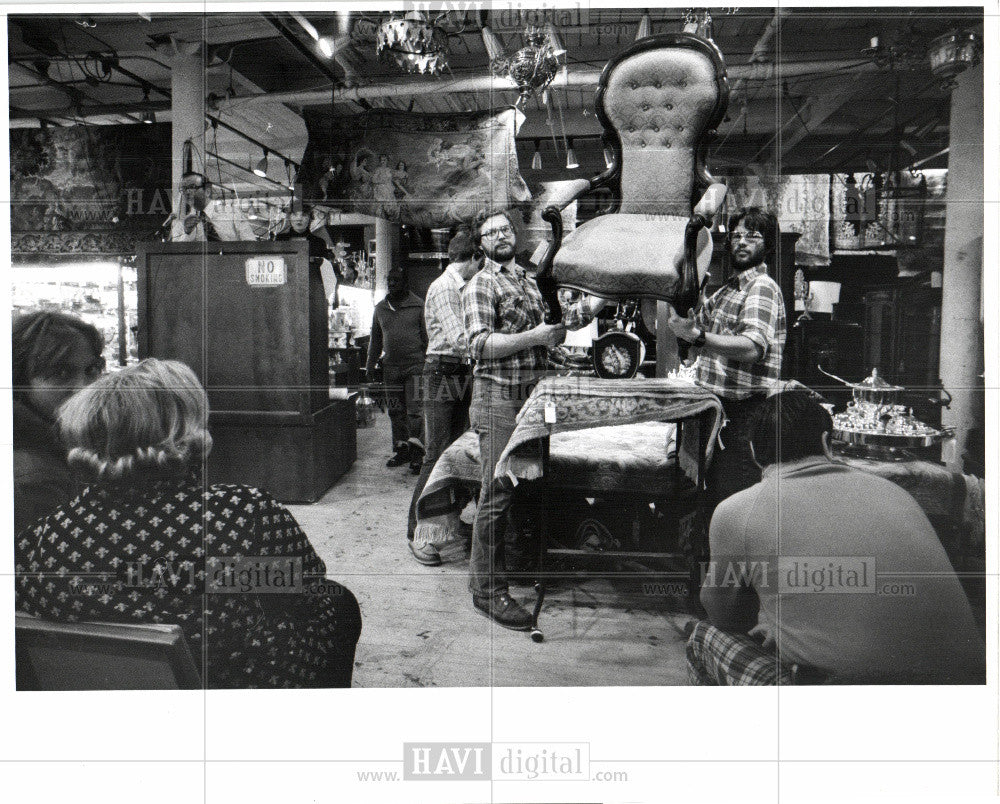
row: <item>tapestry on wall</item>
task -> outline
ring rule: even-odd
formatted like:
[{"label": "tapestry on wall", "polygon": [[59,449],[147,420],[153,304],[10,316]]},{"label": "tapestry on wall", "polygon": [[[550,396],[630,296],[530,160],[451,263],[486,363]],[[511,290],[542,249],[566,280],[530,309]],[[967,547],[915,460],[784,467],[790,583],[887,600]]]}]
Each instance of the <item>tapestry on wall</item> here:
[{"label": "tapestry on wall", "polygon": [[822,266],[830,265],[830,177],[825,174],[799,175],[761,174],[726,178],[728,192],[726,204],[729,215],[742,207],[757,206],[776,214],[782,232],[795,232],[802,235],[796,244],[796,264]]},{"label": "tapestry on wall", "polygon": [[170,149],[169,126],[82,126],[11,130],[10,135],[11,157],[11,210],[12,252],[16,256],[108,256],[133,254],[136,242],[151,237],[170,213]]},{"label": "tapestry on wall", "polygon": [[532,196],[518,170],[515,135],[523,115],[513,108],[492,114],[416,114],[392,110],[378,110],[335,122],[330,146],[311,136],[302,176],[306,197],[351,211],[385,218],[400,223],[426,228],[443,227],[470,220],[483,208],[504,208],[527,204]]},{"label": "tapestry on wall", "polygon": [[831,235],[836,250],[864,250],[922,246],[926,200],[928,195],[928,185],[925,176],[911,174],[906,170],[890,174],[834,174],[831,188],[831,206],[832,212]]}]

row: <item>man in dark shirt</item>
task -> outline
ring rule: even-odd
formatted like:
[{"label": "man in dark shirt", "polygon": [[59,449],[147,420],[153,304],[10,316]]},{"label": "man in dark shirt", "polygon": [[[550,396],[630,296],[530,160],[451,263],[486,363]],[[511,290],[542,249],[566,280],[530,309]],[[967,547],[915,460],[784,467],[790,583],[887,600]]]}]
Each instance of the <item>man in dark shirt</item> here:
[{"label": "man in dark shirt", "polygon": [[404,271],[397,267],[390,270],[387,278],[388,294],[375,308],[367,360],[366,375],[371,382],[378,360],[382,357],[383,380],[391,425],[394,454],[387,463],[387,467],[396,467],[408,462],[414,475],[420,472],[424,453],[423,420],[419,383],[423,368],[428,339],[424,321],[424,305],[420,298],[409,291]]}]

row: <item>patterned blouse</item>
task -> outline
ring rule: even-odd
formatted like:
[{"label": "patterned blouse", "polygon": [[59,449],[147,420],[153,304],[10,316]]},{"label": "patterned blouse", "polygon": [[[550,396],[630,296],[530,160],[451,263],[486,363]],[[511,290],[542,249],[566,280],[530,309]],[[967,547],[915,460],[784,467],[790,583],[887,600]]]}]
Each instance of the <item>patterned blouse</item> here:
[{"label": "patterned blouse", "polygon": [[292,515],[266,492],[235,485],[205,486],[194,474],[185,479],[131,485],[111,483],[88,486],[80,495],[20,534],[16,542],[16,604],[19,611],[54,620],[180,624],[206,685],[213,688],[325,687],[351,663],[361,625],[353,597],[348,606],[332,597],[351,594],[333,582],[325,581],[325,567]]}]

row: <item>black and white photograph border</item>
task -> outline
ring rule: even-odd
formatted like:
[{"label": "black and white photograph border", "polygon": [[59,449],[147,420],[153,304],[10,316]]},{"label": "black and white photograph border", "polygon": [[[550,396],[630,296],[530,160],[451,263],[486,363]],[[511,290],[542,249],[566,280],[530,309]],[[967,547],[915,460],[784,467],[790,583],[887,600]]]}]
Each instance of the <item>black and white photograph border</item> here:
[{"label": "black and white photograph border", "polygon": [[[3,465],[9,496],[3,704],[12,712],[0,745],[16,793],[42,767],[66,771],[66,791],[143,787],[143,798],[267,801],[289,790],[292,801],[653,801],[728,798],[811,800],[870,799],[889,789],[915,800],[985,800],[1000,791],[997,688],[996,333],[997,191],[997,4],[697,7],[586,3],[408,2],[392,4],[5,5],[10,187],[0,248],[10,252],[11,388],[2,405],[13,435]],[[152,791],[142,779],[174,766],[177,782]],[[725,694],[689,686],[770,686]]]}]

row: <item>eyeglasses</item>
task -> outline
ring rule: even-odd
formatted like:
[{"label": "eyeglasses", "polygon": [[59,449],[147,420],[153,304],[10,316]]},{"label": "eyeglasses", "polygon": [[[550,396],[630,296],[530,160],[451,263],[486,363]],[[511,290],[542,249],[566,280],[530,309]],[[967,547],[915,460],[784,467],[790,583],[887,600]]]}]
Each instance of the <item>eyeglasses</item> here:
[{"label": "eyeglasses", "polygon": [[514,232],[513,228],[508,224],[496,229],[492,229],[481,233],[481,238],[492,238],[505,235],[512,235]]},{"label": "eyeglasses", "polygon": [[744,241],[752,243],[756,242],[760,242],[764,240],[764,236],[758,232],[731,232],[729,236],[730,241],[735,242]]}]

